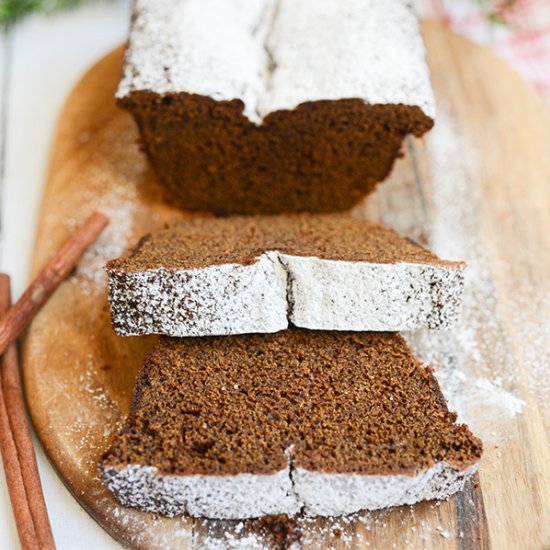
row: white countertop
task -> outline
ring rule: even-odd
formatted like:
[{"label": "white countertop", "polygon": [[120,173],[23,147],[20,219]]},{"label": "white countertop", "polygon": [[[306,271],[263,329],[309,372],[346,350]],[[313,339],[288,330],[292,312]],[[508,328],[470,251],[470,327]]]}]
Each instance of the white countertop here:
[{"label": "white countertop", "polygon": [[[18,297],[27,284],[37,218],[53,132],[59,112],[66,97],[82,73],[98,58],[125,39],[129,20],[129,0],[115,0],[87,5],[70,12],[51,16],[32,16],[15,26],[8,36],[0,34],[0,97],[2,108],[0,115],[0,149],[1,223],[0,268],[12,276],[14,298]],[[36,447],[42,481],[54,535],[58,549],[104,549],[121,547],[92,520],[65,488],[37,442]],[[20,547],[1,463],[0,465],[0,548],[7,550]]]}]

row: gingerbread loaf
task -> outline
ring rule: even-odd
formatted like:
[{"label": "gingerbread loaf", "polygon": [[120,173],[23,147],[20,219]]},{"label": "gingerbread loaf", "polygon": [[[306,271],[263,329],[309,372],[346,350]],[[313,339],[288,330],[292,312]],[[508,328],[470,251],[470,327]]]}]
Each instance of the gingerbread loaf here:
[{"label": "gingerbread loaf", "polygon": [[141,369],[128,420],[99,465],[105,483],[123,505],[172,516],[184,514],[214,518],[244,518],[275,514],[342,515],[365,509],[376,509],[447,497],[462,487],[466,479],[476,470],[483,444],[449,411],[433,373],[417,361],[401,336],[391,333],[335,333],[294,329],[274,334],[161,340]]},{"label": "gingerbread loaf", "polygon": [[448,328],[458,316],[462,292],[464,263],[442,261],[434,254],[383,226],[342,214],[308,215],[295,215],[184,219],[143,239],[130,257],[113,260],[107,264],[111,318],[116,332],[120,335],[164,334],[170,336],[224,335],[263,332],[271,333],[287,328],[288,324],[313,329],[338,330],[410,330],[421,327]]},{"label": "gingerbread loaf", "polygon": [[347,0],[345,4],[332,0],[136,0],[122,78],[117,94],[120,105],[129,110],[137,122],[145,150],[161,183],[184,209],[247,214],[307,211],[316,212],[342,211],[350,208],[388,176],[406,135],[421,136],[432,127],[435,108],[418,21],[407,0]]}]

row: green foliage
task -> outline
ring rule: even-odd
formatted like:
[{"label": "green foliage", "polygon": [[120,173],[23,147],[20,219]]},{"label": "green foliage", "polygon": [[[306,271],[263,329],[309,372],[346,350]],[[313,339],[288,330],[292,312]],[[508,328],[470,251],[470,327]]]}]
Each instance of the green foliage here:
[{"label": "green foliage", "polygon": [[0,25],[5,26],[13,23],[31,12],[38,11],[47,13],[72,7],[84,1],[85,0],[0,0]]},{"label": "green foliage", "polygon": [[[65,9],[81,3],[86,0],[0,0],[0,26],[5,26],[11,24],[28,14],[35,11],[48,12]],[[472,0],[486,15],[490,22],[497,24],[506,24],[505,17],[506,10],[511,8],[515,4],[517,0]]]},{"label": "green foliage", "polygon": [[506,12],[514,7],[517,1],[518,0],[473,0],[483,11],[490,22],[497,25],[507,25],[506,16]]}]

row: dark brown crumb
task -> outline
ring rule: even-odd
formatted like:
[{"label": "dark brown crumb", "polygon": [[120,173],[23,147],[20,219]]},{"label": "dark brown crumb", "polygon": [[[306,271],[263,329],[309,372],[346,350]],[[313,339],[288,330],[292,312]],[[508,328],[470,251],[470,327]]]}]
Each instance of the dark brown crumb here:
[{"label": "dark brown crumb", "polygon": [[413,356],[405,341],[395,333],[321,332],[293,329],[274,334],[180,339],[161,339],[156,349],[149,355],[139,376],[128,421],[104,459],[105,465],[119,467],[136,463],[155,466],[162,472],[176,474],[234,475],[243,472],[267,474],[284,469],[288,461],[286,453],[290,448],[294,466],[313,471],[372,474],[415,473],[443,460],[460,470],[478,461],[482,451],[481,442],[473,436],[465,425],[456,424],[456,414],[449,412],[431,369],[423,367]]},{"label": "dark brown crumb", "polygon": [[134,91],[119,103],[132,113],[139,127],[146,151],[160,180],[184,209],[245,214],[293,212],[327,212],[348,210],[389,174],[406,135],[421,136],[433,126],[433,121],[418,106],[396,105],[370,105],[358,98],[305,102],[292,111],[278,111],[268,115],[259,127],[243,116],[243,101],[217,101],[209,97],[185,93],[174,93],[161,96],[151,91]]},{"label": "dark brown crumb", "polygon": [[297,521],[288,517],[287,515],[282,514],[273,516],[265,516],[259,519],[254,522],[255,529],[258,529],[274,547],[282,550],[290,547],[294,544],[300,542],[301,538],[301,531]]},{"label": "dark brown crumb", "polygon": [[389,228],[342,214],[322,215],[302,215],[294,215],[216,218],[204,218],[184,219],[163,230],[148,236],[140,241],[130,257],[111,261],[107,267],[113,269],[138,270],[157,267],[176,268],[197,268],[232,262],[243,264],[250,263],[267,250],[276,250],[282,253],[304,256],[315,256],[327,259],[384,263],[404,262],[450,264],[441,260],[437,256],[408,239],[401,237]]}]

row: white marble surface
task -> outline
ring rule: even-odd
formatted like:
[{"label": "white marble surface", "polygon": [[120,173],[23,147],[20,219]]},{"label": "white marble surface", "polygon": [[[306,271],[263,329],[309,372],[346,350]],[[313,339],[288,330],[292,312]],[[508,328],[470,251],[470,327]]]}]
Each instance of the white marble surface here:
[{"label": "white marble surface", "polygon": [[[115,0],[86,5],[71,12],[49,16],[32,16],[16,26],[8,36],[0,34],[0,99],[2,103],[0,132],[1,238],[1,269],[12,276],[14,297],[18,297],[28,283],[30,263],[37,217],[53,131],[61,107],[67,95],[81,74],[100,56],[122,41],[126,36],[129,19],[129,0]],[[55,539],[59,549],[104,549],[121,547],[95,523],[66,490],[37,443],[37,451],[41,475]],[[0,549],[7,550],[20,548],[3,471],[0,465]]]}]

